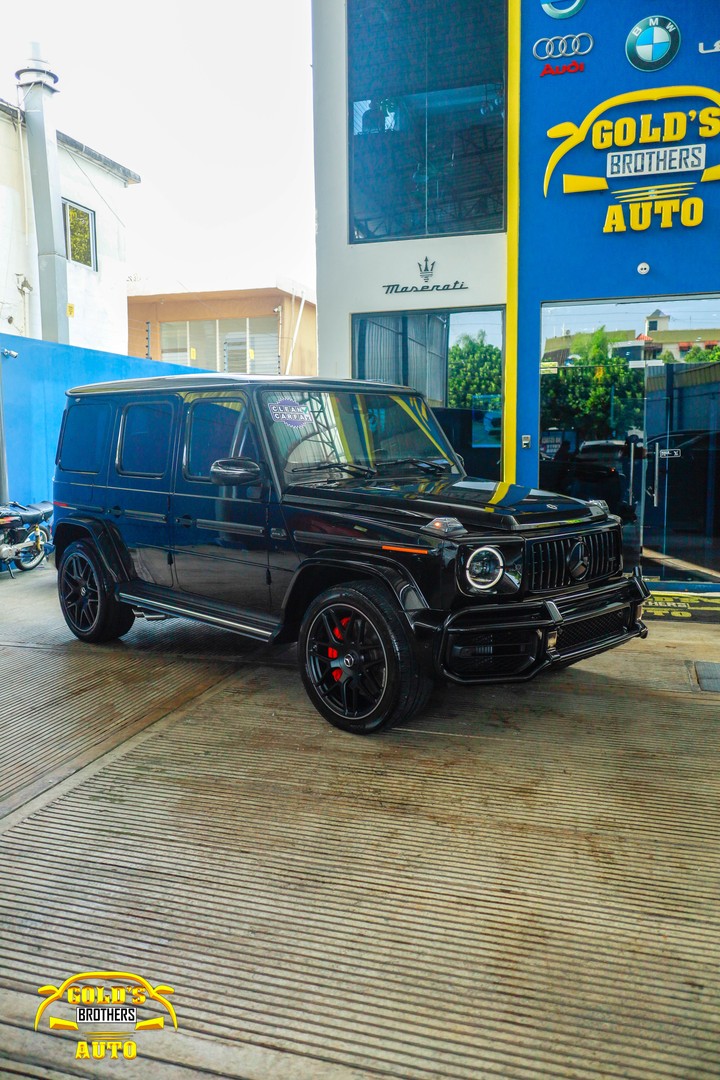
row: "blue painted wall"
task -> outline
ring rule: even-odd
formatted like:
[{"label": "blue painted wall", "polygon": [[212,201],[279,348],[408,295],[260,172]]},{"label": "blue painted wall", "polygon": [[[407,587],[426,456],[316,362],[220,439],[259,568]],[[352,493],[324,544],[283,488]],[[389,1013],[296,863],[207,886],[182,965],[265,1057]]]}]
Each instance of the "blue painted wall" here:
[{"label": "blue painted wall", "polygon": [[[4,407],[4,422],[10,498],[25,503],[52,499],[52,481],[59,429],[64,408],[66,390],[72,387],[111,380],[186,373],[200,369],[62,345],[38,340],[0,334],[0,359]],[[4,348],[18,353],[17,358],[2,356]]]},{"label": "blue painted wall", "polygon": [[[553,302],[692,295],[718,292],[720,279],[720,10],[711,0],[664,0],[658,6],[643,0],[610,3],[606,0],[522,0],[521,63],[519,318],[518,343],[520,396],[517,432],[538,432],[542,303]],[[518,477],[525,482],[535,482],[536,453],[518,449]],[[633,65],[647,45],[654,35],[656,60],[644,71]],[[637,272],[643,262],[651,268],[646,275]]]}]

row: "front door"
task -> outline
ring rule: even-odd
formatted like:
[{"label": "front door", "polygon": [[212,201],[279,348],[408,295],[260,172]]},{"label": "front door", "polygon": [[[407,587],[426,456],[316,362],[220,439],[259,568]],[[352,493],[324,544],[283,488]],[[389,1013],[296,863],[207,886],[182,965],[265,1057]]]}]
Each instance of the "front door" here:
[{"label": "front door", "polygon": [[258,440],[249,414],[247,398],[242,392],[213,392],[190,394],[186,400],[183,421],[183,444],[177,472],[173,507],[175,576],[178,589],[189,595],[211,600],[266,617],[270,607],[267,541],[267,486],[263,484],[229,487],[218,486],[210,480],[210,468],[217,459],[244,457],[259,461]]}]

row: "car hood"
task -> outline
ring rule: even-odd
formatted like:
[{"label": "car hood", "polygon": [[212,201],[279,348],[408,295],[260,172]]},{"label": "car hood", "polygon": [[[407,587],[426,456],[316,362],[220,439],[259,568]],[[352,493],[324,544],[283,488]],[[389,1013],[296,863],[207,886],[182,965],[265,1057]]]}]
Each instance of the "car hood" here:
[{"label": "car hood", "polygon": [[453,478],[445,477],[419,478],[416,474],[410,477],[355,479],[328,482],[327,477],[294,485],[285,494],[285,503],[319,510],[355,512],[364,516],[380,516],[420,527],[437,516],[456,517],[469,532],[503,531],[507,532],[566,524],[597,522],[607,517],[600,508],[575,499],[513,484],[492,482],[474,477]]}]

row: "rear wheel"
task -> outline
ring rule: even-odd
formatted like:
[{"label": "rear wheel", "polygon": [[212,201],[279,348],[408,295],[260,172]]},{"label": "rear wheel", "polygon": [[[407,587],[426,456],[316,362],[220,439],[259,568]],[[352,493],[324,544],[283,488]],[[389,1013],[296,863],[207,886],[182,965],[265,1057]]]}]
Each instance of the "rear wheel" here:
[{"label": "rear wheel", "polygon": [[73,634],[81,640],[91,642],[99,642],[117,639],[127,633],[135,621],[131,607],[117,601],[107,580],[100,558],[91,542],[82,540],[70,544],[64,552],[59,566],[58,583],[60,606],[66,622]]},{"label": "rear wheel", "polygon": [[369,734],[411,716],[425,704],[432,688],[432,681],[421,671],[411,631],[387,590],[375,582],[357,581],[335,587],[319,595],[309,607],[300,630],[298,654],[304,686],[315,708],[334,726],[356,734]]},{"label": "rear wheel", "polygon": [[14,561],[16,568],[22,571],[32,570],[42,563],[45,557],[45,544],[50,542],[50,533],[46,526],[41,524],[38,526],[41,536],[32,547],[23,550]]}]

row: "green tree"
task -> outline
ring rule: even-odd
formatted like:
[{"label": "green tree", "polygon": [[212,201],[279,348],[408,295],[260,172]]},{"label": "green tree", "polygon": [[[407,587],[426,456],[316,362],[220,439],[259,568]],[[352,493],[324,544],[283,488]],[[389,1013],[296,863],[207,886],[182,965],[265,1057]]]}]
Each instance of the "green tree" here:
[{"label": "green tree", "polygon": [[500,395],[502,387],[502,360],[501,351],[496,347],[487,343],[485,331],[480,330],[475,337],[467,334],[462,335],[449,351],[448,382],[448,406],[459,408],[471,406],[474,395]]},{"label": "green tree", "polygon": [[711,349],[707,349],[703,346],[699,345],[694,345],[683,358],[685,363],[697,363],[720,362],[720,346],[715,346]]},{"label": "green tree", "polygon": [[541,428],[558,427],[565,430],[575,430],[580,440],[590,438],[605,439],[616,434],[622,436],[629,429],[642,426],[644,381],[642,369],[630,369],[625,358],[610,355],[610,342],[604,326],[591,333],[574,337],[572,359],[555,374],[543,374],[541,386]]}]

